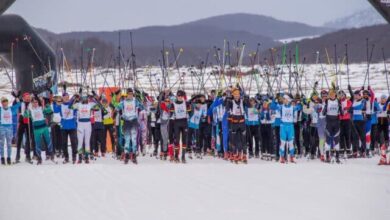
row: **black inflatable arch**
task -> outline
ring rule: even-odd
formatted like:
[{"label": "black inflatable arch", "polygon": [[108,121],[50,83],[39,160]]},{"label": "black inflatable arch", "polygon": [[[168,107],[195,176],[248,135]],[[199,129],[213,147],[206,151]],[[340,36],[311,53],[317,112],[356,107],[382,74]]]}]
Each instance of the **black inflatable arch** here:
[{"label": "black inflatable arch", "polygon": [[[56,59],[54,51],[51,48],[27,22],[21,17],[17,15],[0,15],[0,56],[9,63],[12,63],[15,70],[16,84],[16,88],[24,92],[26,91],[30,92],[34,90],[38,92],[44,91],[48,87],[54,87],[56,84]],[[15,0],[11,0],[3,7],[9,7]],[[0,12],[5,10],[0,4]]]}]

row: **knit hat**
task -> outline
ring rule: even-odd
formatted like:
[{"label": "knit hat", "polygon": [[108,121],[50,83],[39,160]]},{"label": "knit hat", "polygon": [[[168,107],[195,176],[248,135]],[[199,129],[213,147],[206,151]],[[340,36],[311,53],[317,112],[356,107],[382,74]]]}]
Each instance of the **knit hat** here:
[{"label": "knit hat", "polygon": [[288,95],[287,94],[282,97],[289,102],[291,102],[292,98]]},{"label": "knit hat", "polygon": [[361,95],[360,90],[356,90],[354,93],[354,95]]}]

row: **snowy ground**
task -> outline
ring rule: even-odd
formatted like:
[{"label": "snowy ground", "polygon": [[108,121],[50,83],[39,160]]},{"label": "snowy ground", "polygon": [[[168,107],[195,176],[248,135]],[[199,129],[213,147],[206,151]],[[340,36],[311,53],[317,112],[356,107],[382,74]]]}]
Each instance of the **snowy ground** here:
[{"label": "snowy ground", "polygon": [[0,219],[29,220],[110,219],[221,219],[226,220],[235,219],[292,219],[329,220],[342,219],[365,220],[370,219],[381,220],[390,219],[390,166],[377,166],[378,158],[349,160],[340,165],[328,164],[300,159],[297,164],[282,164],[251,159],[248,165],[237,165],[217,159],[190,160],[188,164],[173,164],[148,157],[139,157],[139,165],[125,165],[107,156],[88,165],[56,164],[45,161],[42,166],[31,165],[24,163],[0,168]]}]

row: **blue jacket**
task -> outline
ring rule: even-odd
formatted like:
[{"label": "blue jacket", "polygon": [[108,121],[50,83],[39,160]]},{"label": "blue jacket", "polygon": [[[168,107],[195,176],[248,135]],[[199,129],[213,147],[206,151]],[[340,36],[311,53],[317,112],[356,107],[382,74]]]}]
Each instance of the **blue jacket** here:
[{"label": "blue jacket", "polygon": [[73,117],[69,116],[69,118],[66,117],[62,114],[64,114],[61,109],[62,109],[62,106],[69,108],[71,108],[71,106],[73,103],[73,101],[70,101],[66,103],[62,103],[61,105],[57,105],[56,103],[53,103],[53,112],[56,113],[60,113],[61,117],[61,129],[66,130],[73,130],[77,128],[77,110],[71,109],[69,110],[73,112]]},{"label": "blue jacket", "polygon": [[280,105],[279,103],[274,100],[276,99],[272,100],[271,104],[270,105],[271,114],[272,114],[276,115],[275,119],[272,125],[273,127],[277,127],[280,126],[281,122],[280,111]]},{"label": "blue jacket", "polygon": [[375,102],[374,100],[373,105],[371,117],[371,124],[378,124],[378,120],[377,113],[378,113],[382,112],[382,108],[381,110],[379,104],[376,100]]},{"label": "blue jacket", "polygon": [[361,101],[354,101],[351,108],[352,112],[352,115],[353,121],[362,121],[364,120],[363,111],[365,111],[366,107],[366,101],[363,99],[359,100]]}]

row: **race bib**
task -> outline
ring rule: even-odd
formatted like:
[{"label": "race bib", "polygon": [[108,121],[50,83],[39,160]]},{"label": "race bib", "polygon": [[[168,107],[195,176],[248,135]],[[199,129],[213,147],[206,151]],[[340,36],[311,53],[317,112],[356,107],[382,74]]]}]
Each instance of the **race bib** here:
[{"label": "race bib", "polygon": [[12,124],[12,113],[11,109],[4,110],[6,109],[2,108],[1,109],[1,124],[9,125]]}]

